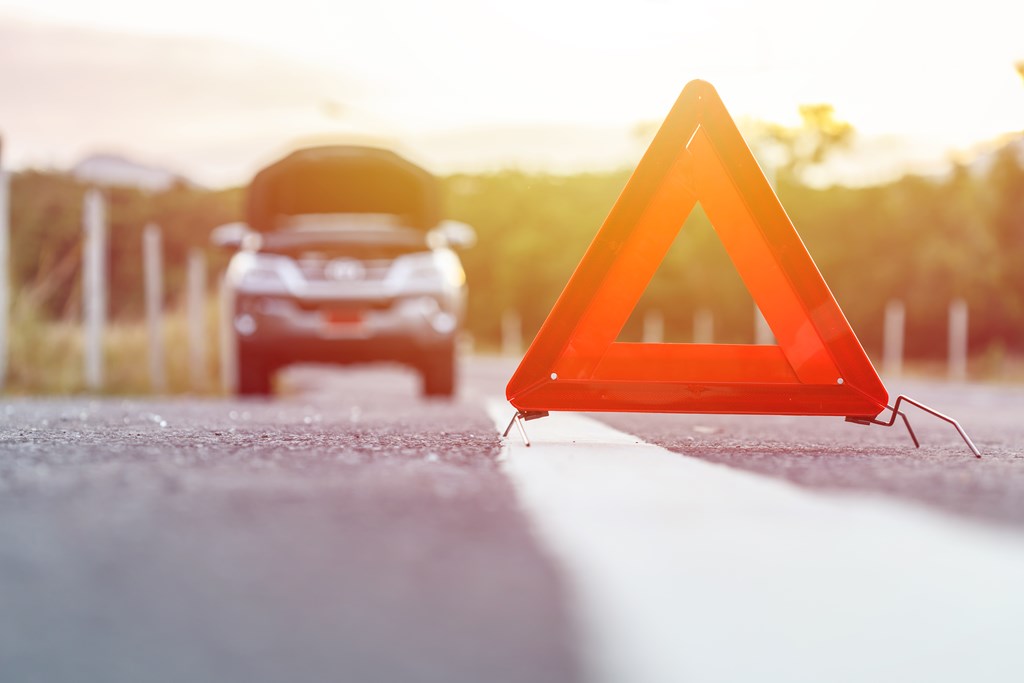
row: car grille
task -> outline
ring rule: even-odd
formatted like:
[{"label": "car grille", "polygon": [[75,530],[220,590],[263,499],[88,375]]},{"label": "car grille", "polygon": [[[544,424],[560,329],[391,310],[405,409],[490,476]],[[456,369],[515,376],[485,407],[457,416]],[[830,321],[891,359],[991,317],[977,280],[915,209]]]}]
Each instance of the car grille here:
[{"label": "car grille", "polygon": [[392,261],[388,260],[364,260],[344,258],[336,259],[302,259],[297,262],[300,270],[307,282],[315,283],[354,282],[377,282],[385,280],[391,267]]}]

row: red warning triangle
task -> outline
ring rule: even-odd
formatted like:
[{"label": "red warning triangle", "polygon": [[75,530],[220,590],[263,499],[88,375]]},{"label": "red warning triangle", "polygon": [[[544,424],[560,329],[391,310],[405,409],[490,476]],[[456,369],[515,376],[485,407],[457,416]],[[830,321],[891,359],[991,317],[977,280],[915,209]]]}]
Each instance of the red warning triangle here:
[{"label": "red warning triangle", "polygon": [[[685,88],[544,323],[507,386],[507,399],[520,411],[596,411],[828,415],[876,417],[886,405],[889,395],[780,203],[713,87],[704,81],[692,81]],[[624,343],[614,341],[698,200],[779,343],[775,345],[676,344]]]}]

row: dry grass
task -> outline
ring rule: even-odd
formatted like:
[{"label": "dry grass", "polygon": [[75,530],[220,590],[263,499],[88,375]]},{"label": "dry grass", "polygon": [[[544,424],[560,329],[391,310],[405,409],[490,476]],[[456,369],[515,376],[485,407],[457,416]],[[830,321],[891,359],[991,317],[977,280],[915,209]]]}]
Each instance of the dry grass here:
[{"label": "dry grass", "polygon": [[[16,297],[11,310],[11,330],[5,391],[10,394],[26,395],[47,394],[77,394],[87,392],[84,373],[84,335],[79,321],[54,321],[44,319],[29,297]],[[187,318],[182,306],[166,311],[163,321],[164,353],[168,393],[221,394],[219,375],[218,310],[216,297],[209,297],[206,307],[206,325],[207,365],[202,374],[205,380],[201,389],[193,388],[190,368]],[[103,339],[104,385],[101,394],[138,395],[152,393],[148,354],[149,342],[147,329],[143,321],[114,321],[107,326]]]},{"label": "dry grass", "polygon": [[[87,394],[84,374],[84,340],[80,322],[45,320],[29,297],[15,297],[11,312],[11,332],[5,393],[19,395]],[[205,380],[201,388],[193,387],[190,368],[187,320],[183,306],[174,307],[165,313],[163,324],[167,393],[218,395],[224,393],[220,383],[218,325],[219,308],[217,298],[211,295],[206,304],[207,365],[202,374]],[[104,389],[99,393],[115,395],[145,395],[153,392],[149,371],[147,330],[143,321],[114,321],[107,328],[104,338]],[[999,348],[993,348],[972,358],[969,364],[970,380],[975,381],[1005,383],[1024,383],[1024,358],[1007,355]],[[945,362],[907,360],[904,367],[905,376],[916,378],[945,379],[947,371]]]}]

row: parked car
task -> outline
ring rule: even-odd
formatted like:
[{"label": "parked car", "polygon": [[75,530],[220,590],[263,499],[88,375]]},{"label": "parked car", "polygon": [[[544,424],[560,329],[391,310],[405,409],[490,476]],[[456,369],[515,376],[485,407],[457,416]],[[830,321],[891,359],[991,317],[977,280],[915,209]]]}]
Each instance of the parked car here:
[{"label": "parked car", "polygon": [[390,361],[406,364],[420,372],[424,396],[452,397],[456,384],[456,340],[463,320],[466,294],[465,274],[454,248],[470,246],[475,238],[472,228],[462,223],[441,220],[439,182],[425,170],[389,150],[355,146],[329,146],[299,150],[258,172],[248,187],[245,223],[222,226],[211,235],[214,243],[237,249],[225,275],[237,340],[237,391],[243,395],[269,395],[275,370],[296,362],[356,363]]}]

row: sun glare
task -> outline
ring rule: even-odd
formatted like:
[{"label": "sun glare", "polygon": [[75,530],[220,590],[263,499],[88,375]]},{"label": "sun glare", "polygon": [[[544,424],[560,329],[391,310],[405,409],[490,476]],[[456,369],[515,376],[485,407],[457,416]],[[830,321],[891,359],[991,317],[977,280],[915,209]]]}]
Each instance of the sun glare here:
[{"label": "sun glare", "polygon": [[[172,6],[144,6],[124,0],[96,0],[86,5],[72,0],[0,0],[0,15],[9,19],[7,31],[53,26],[98,35],[127,70],[136,60],[139,42],[160,41],[167,74],[179,66],[188,41],[197,41],[244,62],[258,52],[260,66],[167,78],[164,88],[192,103],[215,100],[204,116],[190,116],[189,137],[224,147],[220,132],[231,120],[261,139],[316,135],[355,127],[365,134],[409,138],[450,136],[457,131],[554,126],[623,131],[663,118],[684,84],[697,77],[713,82],[736,116],[792,124],[800,104],[828,103],[863,136],[897,138],[933,148],[936,158],[1023,127],[1024,91],[1017,76],[1023,56],[1017,28],[1024,23],[1024,8],[994,0],[979,0],[967,10],[933,7],[923,14],[918,2],[872,0],[839,8],[825,20],[818,4],[806,0],[782,0],[772,4],[732,0],[700,6],[672,2],[608,3],[527,0],[517,3],[442,0],[428,5],[410,0],[376,4],[319,0],[294,0],[286,9],[239,2],[180,1]],[[98,102],[119,97],[117,79],[107,70],[81,74],[82,55],[67,54],[68,67],[60,66],[61,46],[55,45],[44,72],[23,77],[59,83],[62,67],[96,94],[76,99],[76,106],[99,110]],[[9,97],[2,101],[11,126],[33,129],[32,103]],[[217,103],[212,91],[231,91],[244,100],[244,88],[257,104],[235,109]],[[9,80],[42,59],[10,54],[3,66]],[[138,140],[111,140],[100,124],[93,144],[140,145]],[[484,145],[477,148],[481,164],[510,162]],[[136,123],[161,116],[139,103]]]}]

